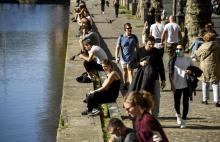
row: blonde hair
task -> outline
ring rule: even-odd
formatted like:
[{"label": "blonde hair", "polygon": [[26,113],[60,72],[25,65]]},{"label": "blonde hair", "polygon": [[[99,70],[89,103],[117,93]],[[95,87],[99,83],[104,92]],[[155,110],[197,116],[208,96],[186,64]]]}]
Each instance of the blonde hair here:
[{"label": "blonde hair", "polygon": [[139,106],[143,109],[149,112],[151,109],[153,105],[152,96],[150,92],[144,91],[133,91],[129,93],[128,93],[125,98],[124,101],[125,102],[131,104],[133,106]]},{"label": "blonde hair", "polygon": [[216,34],[212,32],[208,32],[204,34],[206,35],[203,36],[203,39],[205,42],[214,41],[216,37]]}]

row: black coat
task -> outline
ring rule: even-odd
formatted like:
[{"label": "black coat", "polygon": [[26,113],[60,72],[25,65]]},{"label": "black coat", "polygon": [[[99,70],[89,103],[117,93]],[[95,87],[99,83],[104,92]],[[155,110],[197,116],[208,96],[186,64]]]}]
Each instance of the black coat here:
[{"label": "black coat", "polygon": [[[130,88],[129,89],[129,90],[136,91],[141,90],[145,90],[150,92],[153,93],[154,84],[155,80],[158,80],[160,75],[161,80],[165,80],[165,74],[163,62],[162,57],[161,57],[159,52],[158,49],[154,48],[150,49],[152,50],[147,50],[143,47],[138,49],[137,49],[132,60],[129,65],[132,69],[136,69],[137,67],[137,72],[136,72],[134,77]],[[143,60],[147,60],[148,64],[146,66],[142,67],[140,64],[141,60],[142,62]]]}]

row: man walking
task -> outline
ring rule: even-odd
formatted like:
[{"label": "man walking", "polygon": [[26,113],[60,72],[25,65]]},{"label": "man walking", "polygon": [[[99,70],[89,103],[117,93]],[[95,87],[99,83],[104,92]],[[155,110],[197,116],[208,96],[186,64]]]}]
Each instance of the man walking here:
[{"label": "man walking", "polygon": [[174,56],[175,54],[175,50],[179,42],[181,45],[182,41],[182,37],[181,30],[179,25],[175,23],[175,18],[174,16],[170,16],[169,19],[169,23],[165,25],[164,30],[161,37],[161,44],[165,41],[165,37],[166,38],[168,53],[169,51],[169,56],[170,58]]},{"label": "man walking", "polygon": [[[132,81],[133,75],[133,69],[130,68],[129,63],[131,60],[133,56],[136,47],[137,49],[139,46],[138,37],[137,39],[136,35],[132,34],[132,28],[130,23],[125,23],[124,26],[124,34],[120,35],[117,42],[115,53],[116,62],[119,63],[119,61],[120,61],[123,71],[122,70],[123,76],[123,83],[124,81],[123,89],[126,90],[128,89],[128,83],[129,85]],[[119,51],[120,53],[120,58],[119,55]]]}]

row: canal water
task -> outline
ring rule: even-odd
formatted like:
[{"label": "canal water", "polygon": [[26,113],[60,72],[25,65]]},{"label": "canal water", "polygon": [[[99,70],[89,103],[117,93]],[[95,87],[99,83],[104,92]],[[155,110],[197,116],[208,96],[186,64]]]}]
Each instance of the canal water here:
[{"label": "canal water", "polygon": [[29,5],[7,4],[0,4],[0,142],[56,142],[56,131],[58,124],[60,109],[60,104],[61,100],[64,70],[64,62],[65,58],[68,24],[69,7],[60,5]]}]

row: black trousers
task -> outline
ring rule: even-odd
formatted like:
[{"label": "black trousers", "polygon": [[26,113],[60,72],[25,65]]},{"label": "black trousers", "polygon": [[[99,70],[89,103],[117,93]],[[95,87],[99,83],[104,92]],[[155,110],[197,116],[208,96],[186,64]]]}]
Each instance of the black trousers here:
[{"label": "black trousers", "polygon": [[177,114],[180,114],[180,107],[181,97],[183,94],[183,108],[182,119],[186,120],[189,108],[189,92],[188,87],[186,88],[180,89],[176,89],[176,92],[174,94],[174,106]]},{"label": "black trousers", "polygon": [[93,60],[89,62],[84,60],[83,64],[86,71],[89,72],[93,70],[102,71],[103,71],[103,70],[102,66],[95,61]]},{"label": "black trousers", "polygon": [[101,0],[101,12],[104,12],[105,10],[105,0]]},{"label": "black trousers", "polygon": [[92,108],[98,108],[100,104],[113,102],[117,99],[117,95],[113,94],[109,92],[110,90],[108,91],[96,92],[95,94],[89,95],[86,97],[88,112],[90,112],[94,109]]},{"label": "black trousers", "polygon": [[115,16],[118,17],[119,9],[119,5],[114,5],[115,11]]}]

